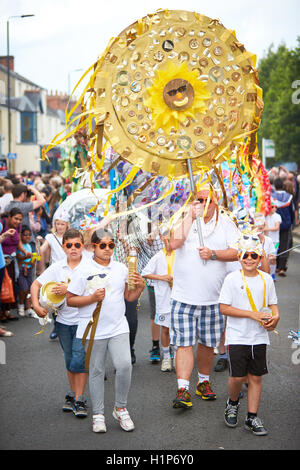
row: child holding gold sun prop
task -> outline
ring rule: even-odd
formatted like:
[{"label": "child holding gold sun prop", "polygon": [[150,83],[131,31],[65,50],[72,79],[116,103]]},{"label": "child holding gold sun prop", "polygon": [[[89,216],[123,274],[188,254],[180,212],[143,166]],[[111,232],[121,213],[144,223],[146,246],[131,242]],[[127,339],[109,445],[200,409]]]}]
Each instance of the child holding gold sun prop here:
[{"label": "child holding gold sun prop", "polygon": [[260,262],[263,251],[261,243],[257,235],[249,233],[242,235],[237,245],[242,270],[233,271],[226,277],[222,287],[219,299],[221,313],[227,316],[226,335],[226,344],[230,368],[230,376],[228,384],[229,395],[225,410],[225,423],[230,427],[236,427],[238,423],[239,395],[244,381],[248,380],[248,413],[245,420],[245,428],[257,436],[262,436],[268,433],[261,420],[257,415],[262,389],[262,376],[267,373],[266,349],[269,344],[268,331],[274,330],[280,318],[277,303],[277,298],[274,283],[270,275],[257,269]]},{"label": "child holding gold sun prop", "polygon": [[46,294],[50,304],[58,302],[62,304],[57,308],[57,318],[56,322],[57,334],[65,356],[65,361],[70,388],[65,397],[65,402],[62,409],[66,412],[74,412],[76,417],[85,417],[87,413],[86,401],[83,395],[87,378],[87,374],[85,368],[85,352],[80,339],[76,338],[77,327],[78,323],[78,309],[67,306],[64,300],[67,291],[68,283],[77,272],[83,262],[87,261],[81,257],[84,247],[83,238],[79,230],[69,229],[64,235],[62,241],[62,246],[66,255],[65,259],[53,264],[44,271],[33,283],[31,289],[32,304],[35,311],[39,317],[43,318],[47,316],[48,312],[41,304],[41,300],[39,296],[40,289],[43,293],[43,287],[47,284],[50,289]]}]

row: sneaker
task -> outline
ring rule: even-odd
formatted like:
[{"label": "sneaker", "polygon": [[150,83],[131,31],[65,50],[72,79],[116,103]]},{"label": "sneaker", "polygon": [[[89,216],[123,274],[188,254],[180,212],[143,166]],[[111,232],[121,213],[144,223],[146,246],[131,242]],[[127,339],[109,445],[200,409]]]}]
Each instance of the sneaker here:
[{"label": "sneaker", "polygon": [[162,362],[161,367],[161,371],[165,372],[170,371],[168,372],[172,371],[172,359],[170,358],[165,358],[167,359],[163,359]]},{"label": "sneaker", "polygon": [[152,363],[156,363],[160,362],[160,348],[156,347],[155,347],[150,350],[150,360]]},{"label": "sneaker", "polygon": [[177,394],[175,399],[173,401],[173,408],[183,408],[187,409],[193,406],[192,405],[190,394],[188,390],[184,388],[181,388],[177,390]]},{"label": "sneaker", "polygon": [[66,412],[72,412],[74,407],[74,397],[71,396],[67,394],[65,397],[65,402],[62,408],[63,411]]},{"label": "sneaker", "polygon": [[87,416],[87,405],[86,401],[83,396],[79,396],[78,399],[79,400],[74,401],[73,410],[75,416],[79,418],[83,418]]},{"label": "sneaker", "polygon": [[93,415],[92,424],[92,428],[93,432],[98,433],[102,433],[106,432],[106,429],[105,418],[103,414],[96,414],[98,415]]},{"label": "sneaker", "polygon": [[225,358],[219,358],[214,369],[215,372],[221,372],[225,371],[228,367],[228,360]]},{"label": "sneaker", "polygon": [[216,394],[212,391],[211,386],[209,381],[205,381],[201,383],[198,382],[196,390],[196,395],[201,396],[202,399],[205,400],[215,400],[216,398]]},{"label": "sneaker", "polygon": [[25,317],[25,310],[24,305],[20,304],[18,306],[18,312],[19,316],[24,317]]},{"label": "sneaker", "polygon": [[224,420],[225,418],[225,423],[230,427],[236,427],[238,423],[238,416],[239,402],[237,405],[233,405],[229,403],[229,399],[228,399],[226,404],[225,413]]},{"label": "sneaker", "polygon": [[128,410],[125,408],[123,408],[119,411],[116,410],[115,406],[112,414],[114,418],[118,421],[119,421],[121,428],[125,431],[133,431],[135,427],[133,422],[130,417]]},{"label": "sneaker", "polygon": [[50,335],[49,338],[51,340],[55,340],[57,337],[57,333],[53,330]]},{"label": "sneaker", "polygon": [[35,313],[32,309],[28,309],[25,311],[25,315],[28,317],[32,318],[34,317],[34,313]]},{"label": "sneaker", "polygon": [[245,429],[251,431],[252,431],[252,433],[259,436],[263,436],[268,434],[268,431],[265,429],[261,420],[259,417],[256,417],[252,418],[246,418],[245,421]]}]

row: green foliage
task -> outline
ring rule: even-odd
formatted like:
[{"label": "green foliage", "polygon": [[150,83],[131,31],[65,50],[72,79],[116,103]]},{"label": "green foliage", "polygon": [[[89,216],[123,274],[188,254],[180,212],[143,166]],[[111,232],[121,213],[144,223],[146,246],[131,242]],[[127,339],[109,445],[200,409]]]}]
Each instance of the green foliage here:
[{"label": "green foliage", "polygon": [[[297,92],[296,88],[292,88],[292,83],[299,79],[298,90],[300,87],[300,37],[298,37],[298,45],[293,49],[288,49],[283,43],[278,47],[277,51],[273,52],[273,45],[271,45],[265,57],[261,59],[258,66],[260,85],[263,90],[264,110],[258,136],[260,155],[262,155],[262,138],[273,139],[275,146],[276,158],[271,161],[279,161],[283,162],[292,161],[300,163],[300,92]],[[266,162],[270,165],[270,159]]]}]

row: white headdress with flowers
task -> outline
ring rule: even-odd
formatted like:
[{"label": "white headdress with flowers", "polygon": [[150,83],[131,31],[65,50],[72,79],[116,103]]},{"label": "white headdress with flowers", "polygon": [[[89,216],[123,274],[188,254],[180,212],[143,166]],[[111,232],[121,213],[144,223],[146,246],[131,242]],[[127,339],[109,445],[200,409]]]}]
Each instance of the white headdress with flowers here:
[{"label": "white headdress with flowers", "polygon": [[70,219],[69,214],[66,210],[62,208],[62,209],[59,208],[56,212],[53,219],[62,221],[66,222],[69,222]]},{"label": "white headdress with flowers", "polygon": [[233,248],[237,249],[239,256],[243,256],[247,252],[252,252],[256,253],[261,257],[263,252],[263,247],[260,241],[257,233],[257,229],[250,225],[251,224],[246,224],[242,230],[240,230],[240,236],[236,243],[232,245],[232,249]]}]

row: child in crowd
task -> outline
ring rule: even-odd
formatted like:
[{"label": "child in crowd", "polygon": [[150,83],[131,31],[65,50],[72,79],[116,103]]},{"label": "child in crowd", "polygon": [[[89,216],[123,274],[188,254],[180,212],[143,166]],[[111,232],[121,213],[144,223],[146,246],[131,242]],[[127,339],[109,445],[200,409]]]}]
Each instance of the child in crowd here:
[{"label": "child in crowd", "polygon": [[[277,202],[275,198],[271,198],[271,210],[270,214],[266,218],[266,222],[265,231],[272,240],[275,248],[275,255],[277,255],[279,245],[280,231],[280,225],[282,221],[280,214],[276,212],[277,208]],[[276,280],[276,260],[274,264],[270,264],[270,273],[272,276],[273,280]]]},{"label": "child in crowd", "polygon": [[155,297],[156,313],[154,322],[162,327],[161,334],[161,340],[163,356],[161,365],[161,369],[163,372],[172,371],[172,360],[170,348],[170,339],[169,335],[171,306],[170,304],[171,288],[173,279],[172,270],[175,252],[169,249],[169,241],[167,237],[161,235],[161,239],[164,243],[165,247],[152,257],[142,272],[142,276],[153,281]]},{"label": "child in crowd", "polygon": [[263,250],[259,267],[264,272],[270,273],[270,263],[276,262],[275,252],[275,248],[273,242],[271,238],[265,235],[265,229],[266,225],[265,220],[265,216],[261,213],[254,213],[254,227],[256,228],[257,234],[261,243]]},{"label": "child in crowd", "polygon": [[[56,329],[59,340],[64,353],[67,372],[70,389],[65,397],[65,402],[63,406],[63,411],[68,412],[73,411],[76,417],[87,417],[87,412],[86,400],[84,397],[84,392],[87,379],[87,374],[85,368],[85,352],[80,339],[76,338],[77,327],[78,323],[78,308],[70,307],[64,302],[58,309],[56,324]],[[69,229],[64,233],[62,241],[62,246],[66,256],[64,259],[52,264],[33,282],[31,289],[32,304],[35,311],[39,317],[45,317],[48,313],[46,309],[41,306],[39,300],[39,292],[43,285],[49,282],[53,281],[57,282],[57,286],[52,288],[52,292],[57,295],[66,295],[68,283],[81,269],[85,260],[82,259],[82,252],[84,248],[82,235],[79,230]]]},{"label": "child in crowd", "polygon": [[32,237],[31,229],[27,226],[23,226],[21,230],[21,239],[24,249],[29,253],[31,253],[31,256],[25,255],[19,249],[17,252],[17,257],[19,265],[18,290],[19,289],[18,295],[19,299],[18,306],[18,313],[21,317],[28,316],[32,316],[31,304],[31,300],[27,298],[33,281],[33,273],[32,250],[32,246],[30,242]]},{"label": "child in crowd", "polygon": [[[38,269],[38,274],[41,274],[45,269],[47,264],[51,265],[57,262],[66,258],[66,255],[62,245],[62,240],[64,235],[69,228],[69,216],[67,212],[61,209],[56,215],[53,225],[52,233],[46,235],[45,240],[40,249],[40,254],[41,258]],[[56,316],[52,313],[54,324],[53,330],[50,335],[50,339],[53,340],[57,338],[56,325]]]},{"label": "child in crowd", "polygon": [[267,373],[266,348],[269,343],[268,331],[274,330],[279,320],[279,314],[274,283],[270,275],[257,269],[260,263],[263,250],[261,243],[256,235],[251,236],[247,234],[242,236],[237,246],[242,269],[232,272],[226,277],[222,287],[219,299],[221,313],[227,316],[226,335],[225,343],[227,346],[228,358],[230,366],[230,376],[228,384],[229,395],[225,410],[225,423],[230,427],[236,427],[238,423],[239,395],[244,382],[248,380],[248,412],[245,422],[245,428],[260,436],[266,435],[267,431],[261,420],[257,415],[262,388],[262,376]]},{"label": "child in crowd", "polygon": [[41,273],[45,269],[47,262],[50,265],[65,258],[65,253],[62,246],[62,241],[64,233],[69,229],[69,217],[67,211],[61,210],[56,216],[53,224],[52,233],[45,236],[45,241],[42,246],[40,252],[41,256],[40,271]]},{"label": "child in crowd", "polygon": [[87,363],[89,363],[89,387],[93,410],[93,432],[106,432],[106,427],[104,413],[104,388],[105,366],[107,352],[110,353],[115,370],[115,405],[112,416],[119,422],[122,429],[131,432],[135,427],[126,408],[128,392],[130,387],[132,366],[131,360],[128,323],[125,316],[125,299],[131,302],[139,298],[144,288],[144,281],[138,273],[132,273],[131,278],[135,288],[129,291],[128,282],[128,268],[123,264],[112,260],[115,244],[113,234],[103,229],[99,229],[94,232],[91,239],[94,249],[94,258],[86,261],[86,265],[81,267],[71,281],[68,287],[67,298],[67,305],[77,307],[79,312],[79,324],[76,337],[87,339]]}]

